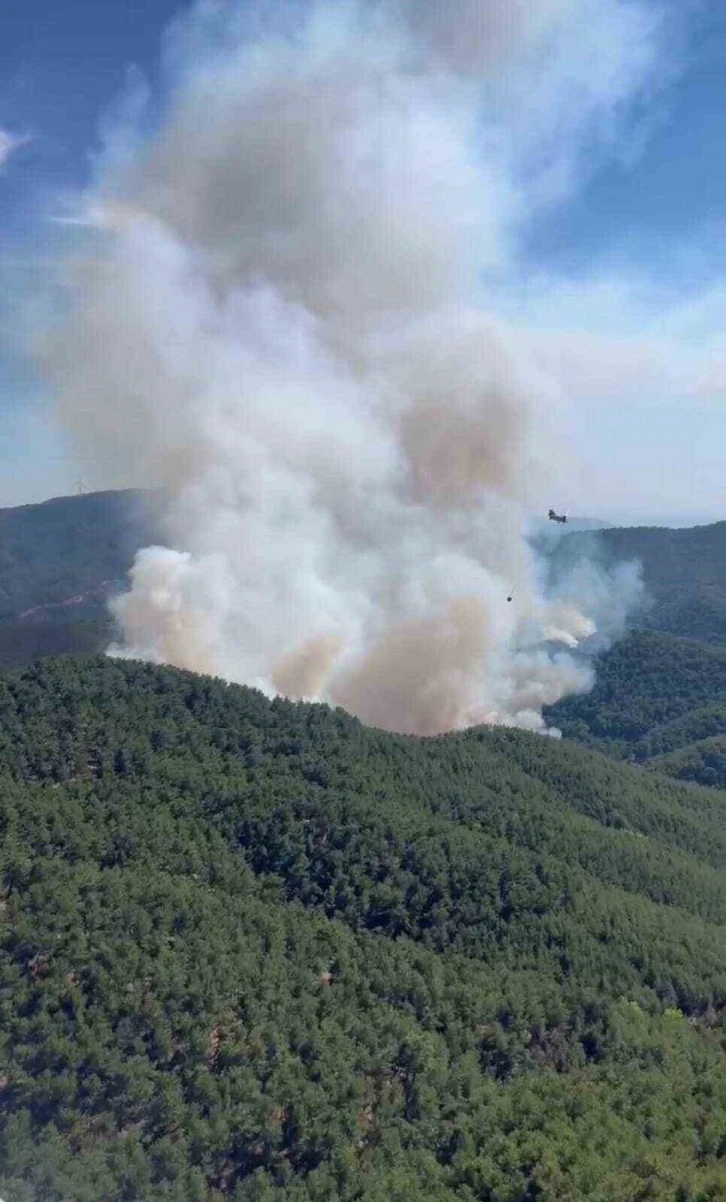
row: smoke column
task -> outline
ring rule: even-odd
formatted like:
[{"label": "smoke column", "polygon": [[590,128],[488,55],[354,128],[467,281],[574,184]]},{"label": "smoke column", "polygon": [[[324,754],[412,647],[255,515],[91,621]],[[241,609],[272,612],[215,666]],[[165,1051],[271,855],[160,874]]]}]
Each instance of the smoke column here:
[{"label": "smoke column", "polygon": [[[506,264],[519,221],[573,169],[578,139],[597,125],[601,105],[621,103],[618,87],[646,85],[649,67],[636,5],[547,3],[393,1],[361,7],[346,3],[254,9],[204,4],[167,34],[165,56],[169,96],[164,115],[147,137],[122,130],[92,198],[96,253],[69,266],[71,313],[42,348],[63,421],[75,437],[87,474],[105,485],[161,486],[170,498],[164,524],[166,546],[146,547],[135,556],[129,593],[113,603],[123,636],[112,653],[209,672],[275,693],[340,703],[369,723],[420,735],[493,721],[542,729],[541,706],[592,684],[591,668],[573,649],[593,634],[619,580],[583,578],[566,596],[545,596],[525,531],[525,507],[545,504],[548,459],[556,477],[557,450],[545,432],[558,403],[556,390],[528,365],[525,341],[492,311],[478,276]],[[594,64],[578,92],[582,123],[543,165],[537,161],[553,132],[525,98],[540,85],[553,123],[563,115],[547,103],[563,37],[573,39],[574,7],[593,21],[616,12],[624,55],[635,37],[640,59],[587,89]]]}]

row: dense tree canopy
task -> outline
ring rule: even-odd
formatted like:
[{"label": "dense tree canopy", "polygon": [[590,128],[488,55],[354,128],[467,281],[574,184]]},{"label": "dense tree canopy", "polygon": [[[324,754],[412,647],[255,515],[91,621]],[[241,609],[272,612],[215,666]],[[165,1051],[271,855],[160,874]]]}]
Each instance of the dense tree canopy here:
[{"label": "dense tree canopy", "polygon": [[598,660],[596,684],[589,694],[567,698],[546,710],[546,717],[568,737],[620,759],[648,765],[650,769],[704,784],[726,787],[726,646],[713,646],[652,632],[633,633]]},{"label": "dense tree canopy", "polygon": [[726,1196],[726,889],[726,793],[678,784],[567,744],[515,731],[481,730],[421,741],[367,729],[339,710],[267,699],[252,690],[145,664],[68,658],[43,661],[0,679],[0,919],[0,1193],[8,1202],[115,1199],[414,1200],[513,1202],[699,1202]]},{"label": "dense tree canopy", "polygon": [[155,538],[154,504],[155,494],[126,490],[57,498],[40,504],[0,509],[0,666],[15,666],[30,662],[36,655],[94,653],[102,651],[111,639],[112,626],[106,606],[108,595],[123,588],[136,550]]},{"label": "dense tree canopy", "polygon": [[638,627],[717,644],[726,644],[726,520],[703,526],[679,529],[655,527],[627,527],[568,534],[557,543],[550,558],[551,570],[555,573],[583,558],[606,564],[634,562],[640,564],[646,589],[645,605],[633,618],[633,624]]}]

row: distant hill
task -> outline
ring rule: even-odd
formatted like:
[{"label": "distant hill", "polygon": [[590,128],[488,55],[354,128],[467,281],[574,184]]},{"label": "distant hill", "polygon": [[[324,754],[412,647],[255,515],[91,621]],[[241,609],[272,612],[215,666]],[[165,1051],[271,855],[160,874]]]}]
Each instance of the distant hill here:
[{"label": "distant hill", "polygon": [[[707,784],[726,785],[723,749],[724,661],[715,648],[726,645],[726,522],[691,529],[627,528],[554,533],[547,528],[542,546],[554,576],[585,556],[606,563],[637,558],[642,563],[650,604],[633,622],[651,633],[629,637],[598,661],[598,684],[589,696],[568,698],[546,714],[566,735],[618,758],[632,759],[662,772]],[[21,666],[39,655],[97,653],[109,645],[113,632],[106,599],[123,588],[136,549],[157,537],[153,514],[159,494],[111,491],[51,500],[42,504],[0,510],[0,666]],[[685,647],[674,635],[690,640]]]},{"label": "distant hill", "polygon": [[0,509],[0,665],[10,666],[30,661],[35,655],[100,651],[109,640],[111,625],[106,606],[108,597],[125,586],[126,575],[138,547],[154,539],[153,504],[155,494],[130,490],[92,493],[79,496],[55,498],[42,504]]},{"label": "distant hill", "polygon": [[643,629],[655,630],[712,643],[726,643],[726,521],[705,526],[681,529],[646,527],[607,529],[594,532],[574,532],[563,535],[548,551],[552,573],[559,571],[582,558],[595,558],[607,565],[620,561],[639,560],[651,605],[634,617],[634,624]]},{"label": "distant hill", "polygon": [[[160,493],[129,490],[102,492],[54,499],[43,503],[0,510],[0,666],[22,664],[37,654],[72,653],[101,650],[109,640],[111,628],[106,606],[107,596],[123,587],[136,549],[158,538],[153,512]],[[713,643],[726,643],[726,522],[688,529],[639,528],[601,529],[595,519],[582,523],[589,528],[564,531],[559,538],[552,538],[552,528],[545,527],[537,541],[554,574],[583,557],[594,557],[606,563],[634,559],[641,561],[652,607],[634,617],[634,625]]]},{"label": "distant hill", "polygon": [[719,713],[700,714],[696,715],[699,720],[706,720],[703,725],[717,725],[721,733],[713,737],[696,740],[665,754],[651,756],[648,763],[649,770],[666,774],[680,780],[690,780],[705,785],[712,785],[726,790],[726,707],[721,707]]},{"label": "distant hill", "polygon": [[616,758],[633,760],[654,771],[707,785],[726,787],[726,522],[687,529],[631,528],[603,530],[593,534],[573,533],[563,536],[552,548],[549,567],[554,576],[584,557],[607,565],[624,560],[640,561],[647,592],[646,605],[631,619],[636,631],[598,659],[596,686],[585,696],[571,696],[544,711],[548,720],[559,727],[564,735]]},{"label": "distant hill", "polygon": [[547,720],[560,728],[565,736],[620,759],[627,759],[680,778],[726,788],[726,646],[714,646],[655,632],[632,633],[598,660],[596,684],[589,694],[569,697],[544,710]]},{"label": "distant hill", "polygon": [[680,785],[566,743],[518,731],[481,729],[424,741],[368,729],[338,709],[263,698],[257,691],[145,663],[69,658],[44,660],[0,677],[0,1192],[14,1202],[171,1199],[175,1202],[614,1202],[698,1202],[726,1197],[726,793]]},{"label": "distant hill", "polygon": [[36,610],[75,605],[82,608],[84,599],[79,595],[89,591],[91,604],[100,590],[123,579],[148,524],[142,504],[146,494],[129,490],[100,492],[52,499],[41,504],[0,509],[0,620],[18,617],[31,617]]}]

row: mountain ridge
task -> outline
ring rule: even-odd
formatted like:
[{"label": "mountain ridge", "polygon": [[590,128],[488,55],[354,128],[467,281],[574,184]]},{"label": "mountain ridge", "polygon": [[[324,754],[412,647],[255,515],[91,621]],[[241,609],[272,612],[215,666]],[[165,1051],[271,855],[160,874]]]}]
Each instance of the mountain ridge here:
[{"label": "mountain ridge", "polygon": [[[548,531],[535,540],[553,582],[586,557],[607,567],[621,560],[641,559],[649,603],[632,619],[637,629],[596,660],[597,680],[593,691],[582,697],[570,697],[545,711],[547,720],[569,736],[618,758],[631,758],[652,770],[712,785],[726,785],[726,763],[719,740],[724,732],[722,663],[710,651],[726,644],[726,521],[692,529],[670,530],[650,526],[592,531]],[[117,635],[107,604],[110,596],[125,589],[133,554],[139,546],[160,540],[161,493],[129,490],[86,494],[0,511],[0,666],[21,666],[39,655],[100,653]],[[688,739],[684,730],[666,746],[649,748],[647,735],[658,732],[679,697],[691,699],[678,713],[685,722],[687,708],[708,711],[691,719]],[[602,725],[628,713],[638,734],[608,733]],[[693,690],[694,670],[709,681],[710,692]],[[649,656],[643,651],[646,632],[653,648]],[[657,666],[659,660],[672,665],[667,672]]]},{"label": "mountain ridge", "polygon": [[[32,622],[52,628],[57,652],[76,652],[71,627],[75,621],[97,623],[95,650],[100,650],[112,627],[105,603],[110,593],[123,588],[136,549],[162,539],[160,531],[161,491],[128,489],[56,498],[37,504],[0,509],[0,665],[18,662],[15,636],[20,634],[26,657],[34,637],[22,628]],[[636,626],[714,642],[726,642],[726,521],[705,526],[672,530],[648,526],[563,532],[557,540],[535,536],[534,544],[548,563],[550,575],[560,574],[579,559],[592,556],[607,563],[636,558],[644,563],[646,585],[654,605],[635,617]],[[664,571],[663,562],[673,565]]]}]

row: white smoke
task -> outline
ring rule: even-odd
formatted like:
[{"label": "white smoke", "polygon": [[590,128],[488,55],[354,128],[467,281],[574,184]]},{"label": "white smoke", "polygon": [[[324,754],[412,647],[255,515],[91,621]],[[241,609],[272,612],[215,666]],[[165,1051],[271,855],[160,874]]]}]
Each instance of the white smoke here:
[{"label": "white smoke", "polygon": [[[519,220],[575,168],[581,139],[600,123],[609,129],[626,101],[650,82],[656,46],[641,5],[602,0],[513,3],[506,21],[499,0],[459,0],[453,4],[394,0],[362,7],[349,3],[289,8],[277,22],[266,11],[203,5],[167,39],[167,68],[178,80],[160,128],[145,142],[125,137],[88,209],[107,242],[105,254],[71,267],[72,314],[43,350],[65,420],[89,468],[103,484],[163,486],[171,497],[166,523],[170,547],[146,547],[135,559],[130,592],[113,604],[124,638],[112,653],[167,662],[290,695],[331,700],[373,724],[424,735],[486,721],[542,729],[541,706],[592,684],[589,664],[569,652],[594,632],[603,590],[628,596],[629,581],[584,576],[566,597],[544,595],[525,532],[524,508],[544,501],[547,459],[557,455],[546,426],[560,405],[556,391],[527,362],[526,345],[483,304],[479,273],[506,263]],[[541,160],[547,120],[563,106],[551,72],[588,18],[609,31],[586,70],[561,72],[568,89],[574,79],[578,114],[568,113],[568,139]],[[546,103],[525,132],[522,123],[538,87]]]}]

